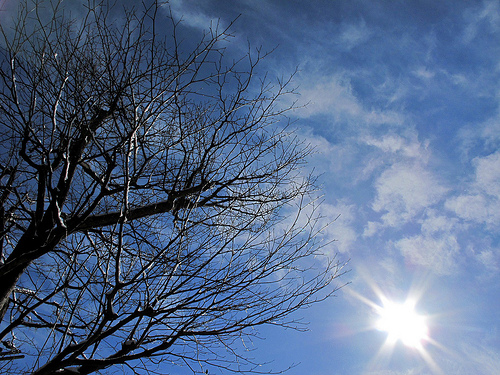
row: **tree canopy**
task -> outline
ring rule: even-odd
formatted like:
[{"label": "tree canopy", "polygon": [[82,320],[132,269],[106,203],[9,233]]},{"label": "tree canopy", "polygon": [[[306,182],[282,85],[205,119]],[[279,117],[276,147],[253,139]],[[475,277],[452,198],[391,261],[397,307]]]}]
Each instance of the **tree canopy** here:
[{"label": "tree canopy", "polygon": [[290,314],[336,291],[335,279],[342,273],[341,264],[323,254],[314,195],[314,180],[304,167],[311,149],[287,128],[287,107],[281,99],[294,93],[289,80],[269,79],[256,68],[264,55],[257,48],[236,61],[225,57],[231,29],[215,24],[193,45],[182,41],[182,28],[165,7],[156,3],[130,8],[90,1],[73,15],[61,2],[22,2],[13,27],[1,26],[0,57],[0,299],[2,352],[0,366],[14,373],[53,374],[88,374],[120,365],[130,373],[153,373],[166,363],[188,366],[197,373],[214,366],[232,371],[253,371],[255,365],[234,342],[253,334],[254,328],[266,324],[298,327]]}]

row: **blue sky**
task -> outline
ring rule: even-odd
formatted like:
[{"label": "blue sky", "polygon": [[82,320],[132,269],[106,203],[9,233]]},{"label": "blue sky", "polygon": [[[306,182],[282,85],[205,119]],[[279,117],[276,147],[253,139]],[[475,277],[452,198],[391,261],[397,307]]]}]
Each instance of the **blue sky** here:
[{"label": "blue sky", "polygon": [[[306,333],[269,327],[261,330],[262,338],[246,344],[256,361],[269,362],[262,370],[280,370],[295,364],[287,373],[291,375],[425,375],[443,374],[466,375],[497,375],[500,368],[500,66],[500,1],[414,0],[385,1],[351,0],[169,0],[174,17],[183,19],[183,36],[196,38],[215,21],[225,27],[238,17],[232,28],[234,36],[226,51],[228,58],[242,56],[252,46],[275,51],[262,62],[259,73],[269,72],[269,76],[287,76],[299,67],[293,83],[297,88],[297,109],[289,114],[298,135],[316,148],[308,164],[319,176],[323,197],[321,212],[325,221],[334,221],[322,234],[326,240],[336,240],[325,250],[348,262],[349,273],[338,282],[351,282],[329,300],[297,313],[294,317],[310,322]],[[388,344],[388,333],[376,328],[383,301],[413,301],[416,311],[427,319],[428,334],[420,347],[408,347],[399,342]],[[166,367],[165,371],[172,375],[190,374],[183,369]],[[16,2],[0,1],[0,5],[14,8]]]},{"label": "blue sky", "polygon": [[[266,340],[254,342],[256,349],[252,354],[258,360],[273,361],[268,367],[276,370],[299,362],[288,374],[328,375],[343,374],[362,375],[497,374],[500,367],[500,235],[500,3],[496,1],[273,1],[269,0],[201,1],[171,0],[174,16],[183,18],[185,27],[194,31],[207,28],[217,18],[225,26],[241,13],[233,28],[234,38],[227,53],[241,54],[247,47],[247,41],[266,50],[278,48],[260,67],[275,76],[287,75],[299,66],[294,82],[298,88],[298,104],[309,104],[291,113],[297,133],[315,146],[318,152],[309,161],[319,175],[324,195],[322,214],[330,221],[341,215],[323,234],[328,238],[337,240],[328,250],[349,261],[350,272],[343,279],[351,282],[332,299],[300,313],[310,324],[308,333],[267,329],[261,331]],[[408,297],[416,303],[415,309],[427,318],[428,338],[421,348],[409,348],[399,343],[386,345],[387,334],[375,328],[378,308],[384,299],[404,302]]]}]

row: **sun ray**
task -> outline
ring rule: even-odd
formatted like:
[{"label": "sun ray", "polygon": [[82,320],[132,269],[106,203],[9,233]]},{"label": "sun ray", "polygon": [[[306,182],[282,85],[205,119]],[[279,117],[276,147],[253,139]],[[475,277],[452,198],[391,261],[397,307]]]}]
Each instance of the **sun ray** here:
[{"label": "sun ray", "polygon": [[435,320],[435,315],[421,314],[417,308],[429,287],[430,280],[426,277],[414,281],[409,289],[405,299],[399,299],[400,303],[389,297],[382,289],[370,276],[370,272],[366,270],[362,274],[364,279],[370,287],[378,301],[376,302],[356,291],[350,289],[348,294],[371,308],[372,312],[371,323],[366,326],[368,330],[374,330],[386,333],[386,338],[367,367],[373,370],[384,368],[389,365],[398,345],[419,356],[433,374],[438,375],[444,374],[429,351],[429,346],[447,350],[431,336],[431,329]]},{"label": "sun ray", "polygon": [[413,300],[408,300],[402,304],[395,303],[391,301],[385,301],[382,307],[378,309],[379,318],[376,325],[378,329],[388,333],[387,340],[392,343],[400,341],[405,345],[412,348],[416,348],[422,345],[422,341],[428,339],[428,329],[425,317],[417,313],[414,308],[415,304]]}]

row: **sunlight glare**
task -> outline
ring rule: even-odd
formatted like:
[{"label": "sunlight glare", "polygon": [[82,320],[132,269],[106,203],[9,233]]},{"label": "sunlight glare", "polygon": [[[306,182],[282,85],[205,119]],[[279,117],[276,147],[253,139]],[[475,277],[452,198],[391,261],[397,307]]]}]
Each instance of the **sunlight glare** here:
[{"label": "sunlight glare", "polygon": [[388,336],[387,341],[393,344],[399,340],[408,347],[413,348],[417,348],[421,346],[422,341],[427,339],[428,335],[428,328],[424,317],[416,313],[414,309],[414,304],[408,301],[402,304],[386,301],[378,313],[380,317],[377,323],[377,329],[387,332]]}]

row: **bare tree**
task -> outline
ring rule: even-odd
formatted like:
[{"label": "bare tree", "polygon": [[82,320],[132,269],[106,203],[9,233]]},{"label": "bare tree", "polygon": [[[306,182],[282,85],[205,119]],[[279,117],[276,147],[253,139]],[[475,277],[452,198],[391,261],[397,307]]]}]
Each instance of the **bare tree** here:
[{"label": "bare tree", "polygon": [[291,92],[288,81],[272,81],[258,75],[255,67],[263,57],[258,50],[235,62],[224,58],[229,31],[214,24],[190,50],[179,40],[179,24],[159,4],[128,10],[89,1],[82,16],[73,17],[57,3],[24,2],[12,28],[1,28],[0,85],[0,254],[0,309],[2,318],[0,364],[13,373],[54,374],[88,374],[118,365],[133,373],[153,373],[166,363],[181,364],[201,372],[212,366],[233,371],[253,371],[254,365],[235,341],[252,335],[255,327],[265,324],[298,327],[289,314],[335,292],[333,282],[343,271],[335,259],[319,258],[322,246],[318,239],[317,214],[308,202],[314,185],[302,166],[311,150],[286,129],[285,110],[278,100]]}]

